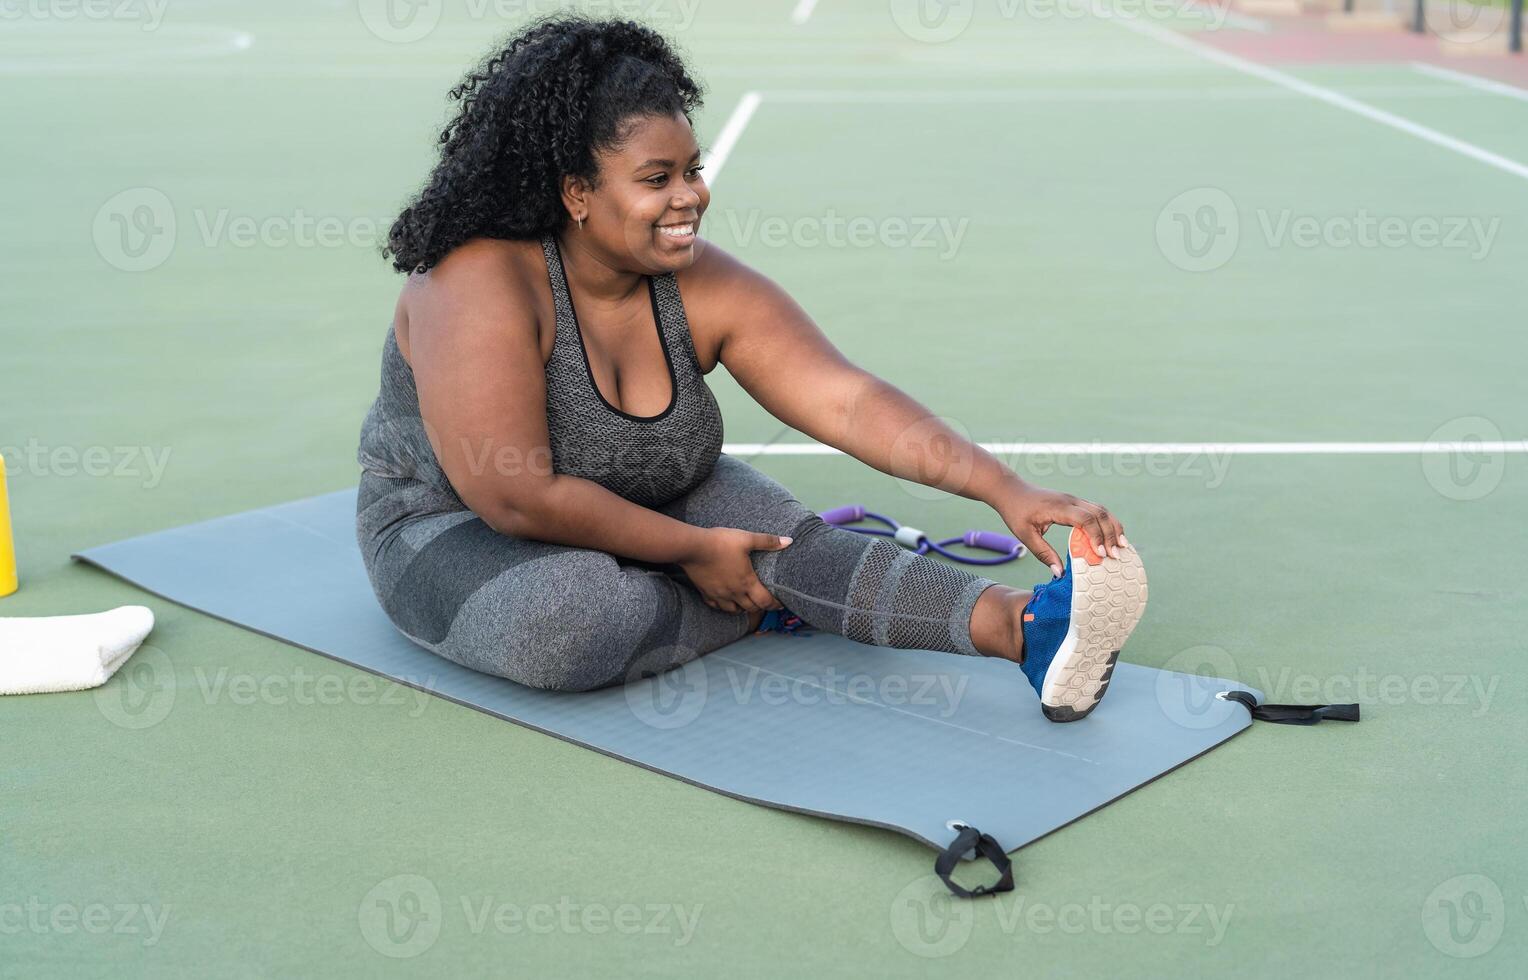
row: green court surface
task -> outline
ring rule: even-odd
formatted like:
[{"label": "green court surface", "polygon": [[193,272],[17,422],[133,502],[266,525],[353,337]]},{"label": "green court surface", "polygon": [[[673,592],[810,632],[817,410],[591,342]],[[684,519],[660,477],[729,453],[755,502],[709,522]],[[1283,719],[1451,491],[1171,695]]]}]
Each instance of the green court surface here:
[{"label": "green court surface", "polygon": [[[376,976],[1521,976],[1528,957],[1528,859],[1523,850],[1525,691],[1528,397],[1523,386],[1527,176],[1099,18],[983,2],[949,41],[902,2],[824,0],[799,24],[788,1],[615,4],[670,30],[711,87],[700,136],[713,143],[746,92],[763,98],[720,170],[702,233],[782,282],[844,350],[983,442],[1065,444],[1005,457],[1032,479],[1102,501],[1120,514],[1152,573],[1152,604],[1124,659],[1239,678],[1279,701],[1360,700],[1364,722],[1306,729],[1263,726],[1016,854],[1016,893],[952,906],[927,887],[933,852],[899,834],[746,805],[421,694],[174,606],[68,560],[71,550],[346,486],[399,279],[376,256],[377,236],[428,168],[445,90],[470,62],[541,5],[449,3],[427,35],[373,3],[277,3],[170,2],[158,23],[53,16],[41,5],[0,23],[7,176],[0,193],[0,421],[23,584],[0,615],[54,615],[145,602],[159,618],[148,645],[99,692],[0,699],[0,976]],[[1528,103],[1389,64],[1321,64],[1278,70],[1513,163],[1528,164]],[[814,508],[859,501],[928,529],[997,526],[983,506],[894,481],[849,458],[779,453],[752,458]],[[732,443],[799,444],[720,371],[712,375]],[[402,880],[427,899],[420,933],[377,936],[360,911]],[[1332,442],[1408,444],[1479,439],[1484,448],[1447,452],[1310,452]],[[1028,560],[995,576],[1026,587],[1044,574]],[[1159,26],[1193,35],[1190,16]]]}]

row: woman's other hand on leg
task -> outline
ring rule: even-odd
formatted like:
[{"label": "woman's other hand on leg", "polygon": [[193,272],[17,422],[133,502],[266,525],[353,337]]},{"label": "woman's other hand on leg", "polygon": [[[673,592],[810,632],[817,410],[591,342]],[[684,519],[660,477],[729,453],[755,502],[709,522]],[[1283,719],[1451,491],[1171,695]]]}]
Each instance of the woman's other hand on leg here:
[{"label": "woman's other hand on leg", "polygon": [[768,533],[719,527],[706,530],[693,554],[678,562],[707,605],[728,612],[761,613],[765,610],[783,608],[782,604],[770,593],[759,579],[749,557],[754,551],[780,551],[791,545],[791,538]]}]

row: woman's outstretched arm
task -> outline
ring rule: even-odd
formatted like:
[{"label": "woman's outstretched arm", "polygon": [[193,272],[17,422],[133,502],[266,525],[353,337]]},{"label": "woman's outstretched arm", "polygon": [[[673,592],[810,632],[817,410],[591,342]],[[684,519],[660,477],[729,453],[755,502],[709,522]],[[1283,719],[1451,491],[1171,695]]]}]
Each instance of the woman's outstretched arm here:
[{"label": "woman's outstretched arm", "polygon": [[780,421],[883,472],[990,505],[1036,557],[1060,575],[1060,560],[1042,536],[1053,523],[1083,528],[1101,554],[1117,554],[1123,532],[1121,524],[1102,506],[1065,494],[1030,485],[1001,462],[895,386],[852,364],[827,338],[800,306],[773,281],[711,245],[690,274],[700,288],[697,315],[706,319],[706,332],[718,359],[753,398]]}]

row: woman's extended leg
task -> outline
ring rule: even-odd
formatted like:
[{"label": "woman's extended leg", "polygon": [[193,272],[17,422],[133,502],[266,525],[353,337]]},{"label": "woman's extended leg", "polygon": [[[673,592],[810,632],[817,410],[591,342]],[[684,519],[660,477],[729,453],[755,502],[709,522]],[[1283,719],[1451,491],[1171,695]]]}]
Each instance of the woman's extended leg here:
[{"label": "woman's extended leg", "polygon": [[812,625],[870,644],[1002,657],[1019,663],[1039,696],[1044,716],[1059,723],[1083,719],[1096,707],[1108,687],[1119,652],[1144,612],[1148,587],[1140,557],[1127,547],[1118,557],[1099,557],[1082,529],[1074,528],[1068,546],[1068,565],[1063,575],[1028,592],[1016,590],[905,549],[887,539],[831,527],[795,499],[788,490],[740,460],[722,454],[712,475],[691,493],[665,508],[671,515],[700,526],[729,526],[793,537],[793,543],[783,550],[755,552],[751,558],[761,582],[774,596]]},{"label": "woman's extended leg", "polygon": [[[361,482],[357,528],[364,564],[382,607],[397,628],[417,644],[459,664],[534,687],[567,691],[590,690],[662,673],[745,636],[753,626],[748,615],[711,609],[675,567],[658,568],[596,551],[501,535],[437,489],[409,479],[389,479],[367,473]],[[734,526],[795,536],[790,549],[754,556],[764,584],[811,623],[868,643],[999,655],[1018,648],[1009,631],[1013,611],[992,596],[1016,592],[905,551],[889,542],[828,527],[778,483],[739,460],[723,455],[710,479],[663,510],[700,526]]]},{"label": "woman's extended leg", "polygon": [[1030,593],[1004,586],[951,565],[909,551],[886,538],[863,535],[828,525],[779,483],[738,458],[722,454],[709,478],[687,495],[659,509],[697,527],[731,527],[790,536],[794,543],[780,552],[755,552],[752,560],[762,583],[773,595],[811,625],[867,644],[1019,659],[1022,642],[1021,613]]}]

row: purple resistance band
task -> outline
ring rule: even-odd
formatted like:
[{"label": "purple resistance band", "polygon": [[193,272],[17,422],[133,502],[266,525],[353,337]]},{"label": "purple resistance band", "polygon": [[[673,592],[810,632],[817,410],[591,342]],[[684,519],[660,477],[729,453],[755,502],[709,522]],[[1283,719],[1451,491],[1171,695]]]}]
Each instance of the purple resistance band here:
[{"label": "purple resistance band", "polygon": [[[1021,542],[1010,536],[989,531],[969,530],[963,535],[936,542],[919,529],[901,525],[893,519],[867,510],[861,505],[846,505],[822,512],[819,516],[828,524],[855,532],[890,537],[902,545],[920,554],[926,554],[932,551],[949,560],[969,565],[996,565],[1012,561],[1024,555],[1026,550]],[[949,551],[948,547],[957,544],[997,553],[998,557],[980,558]],[[864,519],[872,519],[886,525],[889,529],[847,526]]]}]

